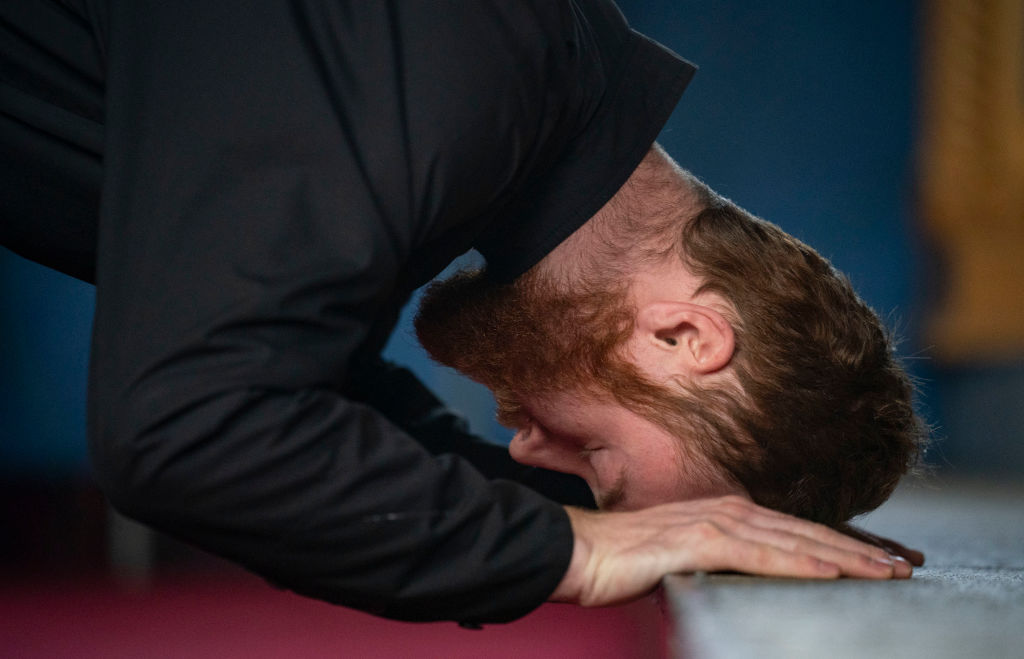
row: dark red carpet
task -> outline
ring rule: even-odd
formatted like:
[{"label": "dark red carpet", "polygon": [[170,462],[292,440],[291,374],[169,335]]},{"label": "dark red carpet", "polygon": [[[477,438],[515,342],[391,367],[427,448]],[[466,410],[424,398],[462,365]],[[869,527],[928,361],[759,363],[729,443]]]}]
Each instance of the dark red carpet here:
[{"label": "dark red carpet", "polygon": [[660,658],[665,655],[663,618],[654,597],[620,607],[593,609],[551,604],[512,624],[489,626],[480,631],[463,630],[452,623],[416,624],[393,622],[272,589],[249,575],[200,573],[160,577],[144,588],[127,588],[109,580],[27,580],[0,584],[0,656],[7,659],[66,658],[98,659],[201,658],[318,658],[322,657],[425,658]]}]

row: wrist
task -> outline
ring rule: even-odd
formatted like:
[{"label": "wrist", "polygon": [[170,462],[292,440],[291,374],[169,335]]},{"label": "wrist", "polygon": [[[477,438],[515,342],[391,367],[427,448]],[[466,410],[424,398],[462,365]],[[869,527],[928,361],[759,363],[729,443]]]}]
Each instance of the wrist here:
[{"label": "wrist", "polygon": [[580,603],[584,588],[586,569],[592,551],[591,544],[584,530],[588,522],[587,517],[593,514],[578,508],[563,506],[569,518],[573,533],[573,548],[570,562],[565,574],[556,588],[549,597],[549,601],[560,602]]}]

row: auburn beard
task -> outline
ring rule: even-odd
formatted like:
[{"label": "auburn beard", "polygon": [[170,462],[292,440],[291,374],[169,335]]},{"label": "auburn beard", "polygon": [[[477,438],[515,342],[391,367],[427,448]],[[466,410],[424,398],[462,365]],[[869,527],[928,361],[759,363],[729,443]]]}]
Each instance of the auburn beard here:
[{"label": "auburn beard", "polygon": [[432,283],[424,293],[415,320],[416,336],[433,359],[489,387],[498,403],[498,421],[509,427],[521,427],[526,420],[522,401],[559,391],[584,392],[599,397],[610,397],[634,373],[619,353],[634,326],[626,286],[604,285],[585,292],[566,294],[533,270],[506,285],[491,281],[483,270],[465,270],[444,281]]}]

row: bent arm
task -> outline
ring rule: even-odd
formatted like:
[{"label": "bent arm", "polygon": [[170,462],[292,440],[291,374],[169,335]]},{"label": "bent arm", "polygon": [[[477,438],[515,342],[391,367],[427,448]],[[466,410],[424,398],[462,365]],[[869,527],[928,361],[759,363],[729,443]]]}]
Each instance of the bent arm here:
[{"label": "bent arm", "polygon": [[[370,408],[348,402],[329,390],[279,391],[250,389],[233,391],[196,401],[154,423],[129,423],[138,429],[131,433],[111,428],[110,435],[98,437],[97,470],[114,505],[130,515],[241,564],[277,583],[304,594],[393,618],[504,621],[523,614],[545,598],[564,571],[569,540],[567,523],[555,505],[513,484],[489,482],[460,459],[433,459]],[[139,396],[122,408],[119,419],[132,419],[142,404]]]},{"label": "bent arm", "polygon": [[[465,85],[478,94],[487,83],[500,104],[516,68],[503,60],[523,55],[493,48],[463,58],[479,41],[437,36],[400,10],[425,12],[424,21],[448,18],[425,4],[302,2],[234,6],[197,1],[110,3],[104,197],[97,254],[97,306],[90,380],[90,441],[96,475],[115,505],[130,515],[232,560],[299,592],[396,618],[502,621],[524,614],[550,595],[569,562],[573,538],[562,507],[512,482],[490,482],[459,457],[431,455],[377,411],[345,395],[359,384],[350,362],[363,348],[413,251],[452,227],[484,213],[519,174],[509,152],[493,140],[513,138],[490,123],[516,115],[480,109],[489,97],[447,108],[444,104]],[[489,21],[521,5],[464,3],[467,20]],[[429,81],[413,71],[414,65],[435,71]],[[436,29],[459,32],[468,26],[446,23]]]}]

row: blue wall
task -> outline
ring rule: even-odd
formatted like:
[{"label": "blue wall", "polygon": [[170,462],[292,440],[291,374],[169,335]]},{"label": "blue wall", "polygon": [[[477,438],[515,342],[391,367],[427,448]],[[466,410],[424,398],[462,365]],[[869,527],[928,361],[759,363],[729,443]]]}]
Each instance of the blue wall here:
[{"label": "blue wall", "polygon": [[[884,315],[899,319],[903,333],[913,335],[914,247],[910,234],[911,149],[913,118],[915,35],[913,4],[906,2],[816,2],[809,0],[682,2],[675,0],[621,0],[620,6],[632,24],[701,67],[660,139],[670,154],[720,192],[813,245],[847,273],[869,303]],[[0,471],[51,476],[85,471],[84,384],[92,295],[89,287],[25,262],[0,249]],[[491,419],[489,396],[479,388],[447,372],[431,367],[416,345],[406,321],[390,343],[388,355],[409,364],[469,418],[480,434],[507,438]]]},{"label": "blue wall", "polygon": [[85,393],[90,331],[94,301],[94,287],[19,258],[0,247],[0,477],[22,476],[54,478],[82,476],[85,472]]},{"label": "blue wall", "polygon": [[660,140],[680,163],[697,174],[717,191],[811,244],[851,276],[856,286],[877,311],[909,318],[911,287],[908,228],[912,167],[911,161],[914,84],[914,19],[911,2],[832,2],[798,1],[704,3],[663,0],[625,1],[621,6],[636,28],[661,41],[701,67]]}]

